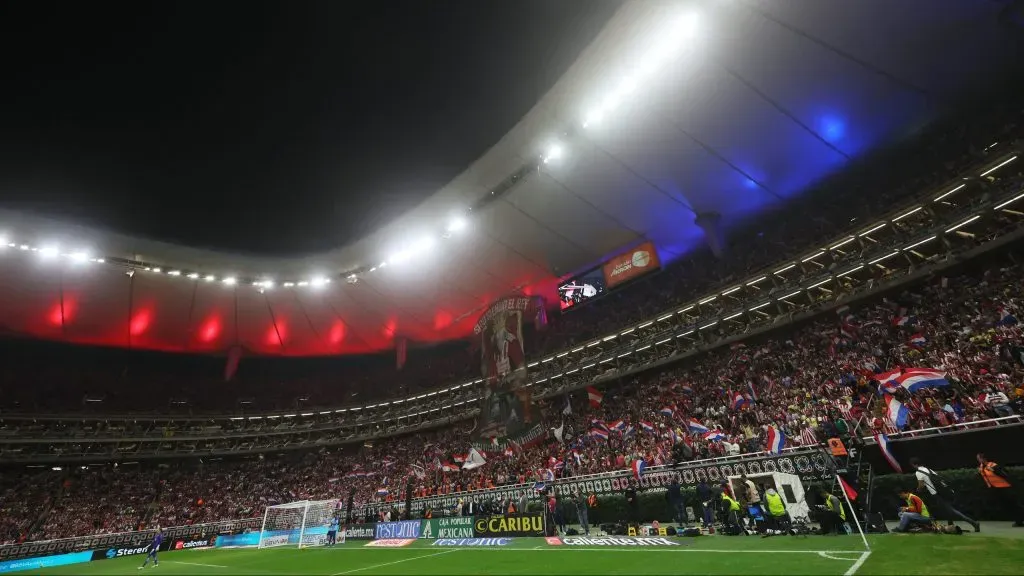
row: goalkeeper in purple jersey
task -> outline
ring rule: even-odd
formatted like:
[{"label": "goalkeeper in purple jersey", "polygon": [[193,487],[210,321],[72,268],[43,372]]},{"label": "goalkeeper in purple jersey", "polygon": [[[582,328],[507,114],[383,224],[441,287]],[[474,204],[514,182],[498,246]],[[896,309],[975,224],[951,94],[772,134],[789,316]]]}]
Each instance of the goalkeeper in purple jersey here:
[{"label": "goalkeeper in purple jersey", "polygon": [[157,531],[149,548],[149,551],[144,561],[142,566],[139,567],[140,570],[146,567],[151,558],[153,561],[153,567],[158,566],[158,562],[157,553],[163,540],[163,529],[158,526]]}]

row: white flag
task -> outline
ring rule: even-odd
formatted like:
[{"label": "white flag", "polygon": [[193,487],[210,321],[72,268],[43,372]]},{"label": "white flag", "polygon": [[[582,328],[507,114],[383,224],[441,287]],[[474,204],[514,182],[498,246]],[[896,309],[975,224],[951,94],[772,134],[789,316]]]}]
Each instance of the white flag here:
[{"label": "white flag", "polygon": [[470,470],[480,467],[486,464],[486,460],[480,452],[474,448],[471,448],[469,453],[462,467],[463,469]]}]

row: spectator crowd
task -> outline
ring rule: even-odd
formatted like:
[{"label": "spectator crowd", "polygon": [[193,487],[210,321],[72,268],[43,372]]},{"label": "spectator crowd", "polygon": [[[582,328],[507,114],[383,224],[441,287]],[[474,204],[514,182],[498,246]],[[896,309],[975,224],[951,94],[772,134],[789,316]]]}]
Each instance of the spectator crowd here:
[{"label": "spectator crowd", "polygon": [[[153,524],[172,525],[261,516],[266,505],[303,499],[345,498],[353,488],[357,507],[404,499],[406,481],[412,482],[414,496],[459,493],[496,486],[629,468],[632,461],[642,457],[650,466],[674,462],[673,448],[681,443],[690,447],[694,458],[765,451],[768,426],[778,426],[793,445],[818,443],[830,437],[941,427],[1021,414],[1024,406],[1024,335],[1017,319],[1024,279],[1024,268],[1018,248],[968,263],[959,275],[932,278],[901,293],[859,303],[804,325],[731,346],[601,387],[601,402],[593,402],[585,389],[538,404],[547,435],[533,445],[495,448],[478,444],[488,463],[471,471],[459,469],[476,439],[471,421],[427,433],[386,438],[358,448],[181,465],[96,467],[67,471],[48,470],[19,478],[0,492],[0,537],[4,542],[122,531]],[[890,395],[908,409],[905,424],[892,421],[878,384],[885,374],[914,367],[944,372],[947,384],[916,390],[894,389]]]},{"label": "spectator crowd", "polygon": [[[117,532],[158,524],[168,526],[261,516],[266,505],[304,499],[346,498],[352,488],[357,506],[404,499],[405,483],[411,480],[415,496],[458,493],[499,485],[625,469],[638,457],[653,465],[672,463],[684,444],[693,458],[765,451],[769,426],[783,430],[790,445],[814,444],[830,437],[938,427],[1021,414],[1024,397],[1024,338],[1019,321],[1024,273],[1019,246],[1013,246],[946,277],[933,277],[900,293],[866,300],[813,321],[602,385],[598,403],[585,390],[538,403],[545,436],[528,445],[480,446],[488,463],[469,471],[458,466],[477,439],[472,422],[373,441],[363,446],[220,460],[25,469],[0,475],[0,543]],[[619,329],[825,240],[852,221],[864,221],[921,191],[930,191],[970,167],[1020,144],[1020,109],[992,106],[990,118],[947,124],[927,134],[924,143],[871,170],[787,205],[786,216],[734,234],[725,259],[700,251],[656,275],[552,321],[548,330],[525,337],[531,358]],[[207,410],[231,410],[247,397],[259,408],[295,408],[297,403],[321,404],[394,397],[477,376],[480,360],[462,344],[411,352],[405,369],[396,373],[390,356],[348,364],[340,387],[333,360],[289,360],[264,371],[260,360],[243,360],[237,385],[229,388],[200,375],[223,373],[198,359],[159,359],[136,352],[82,352],[83,365],[53,361],[51,348],[32,357],[15,345],[0,380],[0,404],[20,410],[53,411],[81,408],[81,393],[97,393],[110,409],[155,410],[167,404],[145,405],[167,391]],[[907,422],[895,422],[886,410],[893,404],[879,392],[883,375],[920,367],[945,374],[944,382],[911,393],[899,387],[887,392],[907,409]]]}]

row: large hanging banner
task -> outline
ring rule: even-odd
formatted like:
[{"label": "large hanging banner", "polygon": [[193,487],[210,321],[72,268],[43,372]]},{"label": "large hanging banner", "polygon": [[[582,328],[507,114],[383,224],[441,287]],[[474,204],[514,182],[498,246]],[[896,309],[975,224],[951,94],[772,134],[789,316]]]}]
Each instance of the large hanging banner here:
[{"label": "large hanging banner", "polygon": [[534,415],[531,410],[532,401],[528,385],[527,368],[522,328],[524,318],[535,321],[544,309],[544,300],[539,297],[517,296],[499,299],[485,311],[474,326],[474,332],[480,338],[481,348],[482,373],[486,383],[477,428],[480,438],[490,441],[516,439],[534,426]]}]

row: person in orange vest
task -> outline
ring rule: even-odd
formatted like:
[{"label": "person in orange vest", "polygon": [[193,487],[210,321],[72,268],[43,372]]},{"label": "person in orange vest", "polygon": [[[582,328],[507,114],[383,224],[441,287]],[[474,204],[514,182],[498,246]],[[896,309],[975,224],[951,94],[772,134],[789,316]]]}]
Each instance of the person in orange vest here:
[{"label": "person in orange vest", "polygon": [[994,494],[998,500],[999,505],[1010,509],[1015,519],[1013,527],[1024,527],[1024,513],[1011,484],[1008,480],[1006,474],[996,462],[987,460],[983,453],[977,453],[977,460],[979,464],[978,471],[986,485],[990,490],[990,494]]},{"label": "person in orange vest", "polygon": [[899,526],[893,529],[894,532],[908,532],[912,526],[919,526],[924,529],[930,531],[934,529],[934,521],[930,514],[927,505],[916,495],[904,488],[899,490],[899,497],[904,500],[906,505],[900,508],[899,515]]}]

